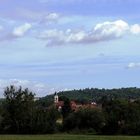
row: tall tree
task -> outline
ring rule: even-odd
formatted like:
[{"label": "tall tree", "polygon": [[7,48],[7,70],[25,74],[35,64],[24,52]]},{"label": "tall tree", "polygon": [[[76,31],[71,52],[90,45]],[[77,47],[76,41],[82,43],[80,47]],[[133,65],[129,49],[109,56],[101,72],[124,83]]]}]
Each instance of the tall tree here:
[{"label": "tall tree", "polygon": [[9,86],[11,87],[7,87],[4,92],[4,95],[6,99],[5,109],[3,125],[5,129],[5,131],[9,131],[11,133],[30,133],[30,132],[32,129],[32,122],[34,106],[34,98],[35,94],[34,94],[27,89],[22,89],[22,87],[17,88],[14,86]]},{"label": "tall tree", "polygon": [[60,101],[64,101],[64,105],[62,107],[62,113],[63,119],[64,119],[68,116],[71,111],[71,107],[69,98],[65,97],[66,96],[61,96],[60,99]]}]

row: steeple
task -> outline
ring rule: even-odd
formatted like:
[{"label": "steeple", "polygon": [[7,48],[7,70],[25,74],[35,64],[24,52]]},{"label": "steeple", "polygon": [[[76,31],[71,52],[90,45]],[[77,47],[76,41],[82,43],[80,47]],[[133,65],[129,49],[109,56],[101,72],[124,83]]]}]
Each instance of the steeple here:
[{"label": "steeple", "polygon": [[54,103],[58,103],[59,99],[59,98],[56,92],[55,91],[54,98]]}]

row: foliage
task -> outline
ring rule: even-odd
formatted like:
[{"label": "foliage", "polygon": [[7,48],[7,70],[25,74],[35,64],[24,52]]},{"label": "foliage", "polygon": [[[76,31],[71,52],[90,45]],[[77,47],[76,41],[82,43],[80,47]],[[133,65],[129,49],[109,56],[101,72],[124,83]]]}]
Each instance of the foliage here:
[{"label": "foliage", "polygon": [[23,90],[22,90],[21,86],[19,89],[17,89],[13,86],[9,86],[11,87],[7,87],[4,92],[4,95],[6,99],[6,103],[4,107],[5,111],[3,114],[3,120],[2,124],[4,129],[4,131],[11,133],[25,133],[29,132],[30,134],[31,128],[33,115],[34,99],[34,94],[27,89]]},{"label": "foliage", "polygon": [[108,134],[125,134],[136,135],[140,134],[140,106],[139,102],[131,102],[119,100],[109,101],[105,106],[104,104],[103,111],[104,109],[104,114],[106,114],[106,122],[107,122],[104,128],[103,133]]},{"label": "foliage", "polygon": [[102,112],[100,112],[102,111],[98,109],[86,108],[82,108],[84,109],[79,109],[79,110],[70,114],[64,121],[64,129],[69,130],[75,129],[78,128],[80,130],[87,130],[91,129],[95,130],[95,132],[99,133],[103,126],[104,126],[105,122],[104,116]]},{"label": "foliage", "polygon": [[62,107],[62,111],[61,112],[64,119],[67,117],[72,110],[71,109],[70,101],[69,98],[68,98],[64,96],[60,96],[60,99],[59,100],[64,102],[64,105]]},{"label": "foliage", "polygon": [[2,129],[1,128],[1,133],[10,133],[19,134],[24,133],[22,134],[29,133],[27,134],[38,133],[53,133],[55,130],[56,125],[56,121],[58,117],[58,111],[54,108],[52,107],[48,109],[45,108],[39,104],[35,102],[34,97],[35,94],[34,94],[27,89],[25,89],[23,90],[20,86],[17,90],[15,86],[10,86],[5,89],[4,95],[6,99],[5,102],[6,103],[2,105],[2,110],[3,110],[1,114],[2,118],[1,125],[0,125]]},{"label": "foliage", "polygon": [[[51,95],[38,101],[34,101],[34,96],[36,95],[27,89],[22,89],[22,87],[17,88],[13,86],[5,88],[4,95],[5,99],[0,100],[0,134],[42,134],[55,133],[59,131],[64,132],[78,133],[107,134],[115,134],[136,135],[140,135],[140,100],[135,98],[139,97],[139,93],[140,89],[134,88],[127,88],[107,90],[103,89],[93,89],[77,90],[66,92],[62,92],[58,93],[60,97],[60,100],[64,102],[61,112],[58,111],[56,107],[53,103],[53,96]],[[74,111],[71,110],[70,101],[73,97],[77,97],[75,100],[79,103],[85,104],[91,101],[96,101],[100,105],[93,108],[89,107],[84,107],[78,108]],[[58,123],[59,118],[63,119],[62,123]],[[51,97],[50,104],[48,104],[48,101]],[[93,96],[95,99],[93,100]],[[44,102],[47,101],[47,103]]]},{"label": "foliage", "polygon": [[[71,100],[73,100],[77,102],[78,103],[80,103],[84,104],[88,103],[92,101],[99,103],[101,103],[106,100],[106,101],[113,100],[121,99],[128,100],[133,100],[140,99],[140,88],[132,87],[133,88],[128,88],[112,89],[104,89],[90,88],[92,89],[87,88],[82,90],[81,89],[79,90],[63,91],[58,93],[58,96],[65,96]],[[43,99],[39,101],[45,103],[47,107],[47,105],[49,106],[53,101],[53,95],[49,95],[45,97],[43,97]]]},{"label": "foliage", "polygon": [[56,109],[57,108],[54,108],[53,106],[48,109],[40,108],[36,108],[34,115],[33,131],[32,132],[36,134],[40,134],[53,133],[57,130],[57,126],[56,121],[58,119],[59,113]]}]

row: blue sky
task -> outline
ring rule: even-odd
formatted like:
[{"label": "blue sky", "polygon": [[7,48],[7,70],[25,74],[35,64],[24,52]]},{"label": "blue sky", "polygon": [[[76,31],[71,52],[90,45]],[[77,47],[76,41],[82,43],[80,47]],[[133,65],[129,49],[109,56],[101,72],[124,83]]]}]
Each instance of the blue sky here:
[{"label": "blue sky", "polygon": [[136,87],[140,87],[140,77],[139,73],[140,69],[140,12],[139,5],[140,7],[140,0],[69,0],[26,0],[22,1],[16,0],[1,0],[0,3],[0,80],[0,92],[2,97],[4,87],[13,84],[17,86],[21,85],[28,88],[37,93],[37,96],[44,96],[55,91],[75,89],[91,87],[104,88]]}]

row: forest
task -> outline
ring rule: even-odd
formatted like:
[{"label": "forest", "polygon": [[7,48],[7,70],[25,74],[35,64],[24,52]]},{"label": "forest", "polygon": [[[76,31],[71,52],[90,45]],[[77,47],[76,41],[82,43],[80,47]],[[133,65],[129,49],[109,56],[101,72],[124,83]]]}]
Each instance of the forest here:
[{"label": "forest", "polygon": [[[10,86],[4,89],[4,99],[0,103],[0,133],[3,134],[52,134],[59,133],[82,134],[110,135],[119,135],[117,134],[126,135],[140,135],[140,102],[139,98],[140,94],[140,89],[134,88],[126,88],[109,90],[101,89],[94,89],[76,90],[64,92],[60,92],[58,93],[61,98],[64,102],[64,107],[63,105],[61,112],[57,109],[54,103],[49,104],[48,100],[54,96],[52,95],[47,96],[38,100],[35,100],[35,94],[27,89],[24,89],[21,87]],[[90,107],[86,108],[80,108],[76,111],[73,111],[70,106],[70,101],[75,99],[78,103],[82,102],[83,103],[89,102],[94,99],[101,107],[91,108]],[[47,104],[44,103],[46,99]],[[77,93],[77,98],[75,97]]]},{"label": "forest", "polygon": [[[78,103],[82,103],[84,104],[89,103],[93,101],[98,103],[102,103],[103,101],[101,100],[115,100],[119,99],[123,100],[133,100],[140,99],[140,88],[132,87],[128,88],[124,88],[114,89],[106,89],[90,88],[75,90],[67,91],[63,91],[56,93],[60,96],[65,96],[71,100],[76,101]],[[46,106],[47,106],[53,103],[54,95],[52,94],[41,98],[40,101]]]}]

